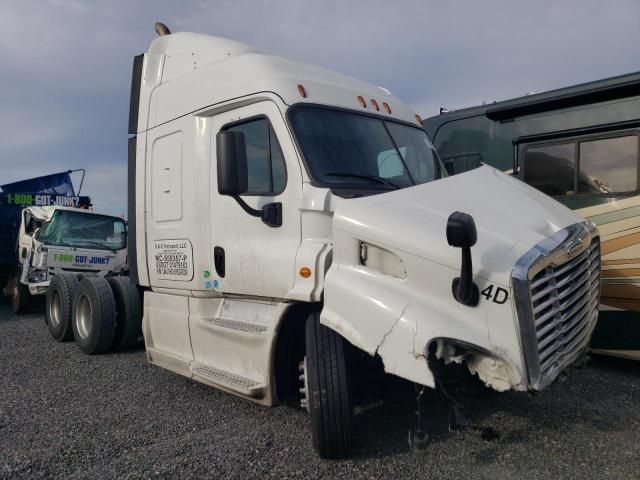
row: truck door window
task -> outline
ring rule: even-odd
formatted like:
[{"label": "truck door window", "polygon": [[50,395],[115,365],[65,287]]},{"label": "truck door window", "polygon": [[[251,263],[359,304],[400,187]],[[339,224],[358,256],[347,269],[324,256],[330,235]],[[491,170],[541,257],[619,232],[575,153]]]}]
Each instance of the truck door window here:
[{"label": "truck door window", "polygon": [[266,118],[259,118],[245,122],[234,124],[223,130],[244,132],[247,153],[248,173],[248,188],[247,195],[267,195],[272,196],[283,192],[286,184],[286,173],[283,154],[274,131]]},{"label": "truck door window", "polygon": [[529,147],[525,152],[524,159],[524,181],[528,184],[549,195],[558,196],[571,195],[575,193],[574,185],[575,181],[575,143],[567,143],[565,144],[553,144],[533,147]]},{"label": "truck door window", "polygon": [[638,186],[638,136],[633,135],[629,136],[616,137],[580,142],[580,162],[579,193],[622,193],[635,191]]}]

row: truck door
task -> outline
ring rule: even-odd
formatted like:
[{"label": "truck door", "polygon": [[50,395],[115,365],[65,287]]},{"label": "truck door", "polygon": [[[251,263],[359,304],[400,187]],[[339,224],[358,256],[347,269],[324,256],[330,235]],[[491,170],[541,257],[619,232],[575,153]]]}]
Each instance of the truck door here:
[{"label": "truck door", "polygon": [[[211,183],[212,240],[211,251],[213,268],[210,287],[222,293],[284,299],[293,285],[296,253],[301,242],[301,231],[299,207],[302,189],[302,176],[295,148],[281,112],[273,102],[264,101],[217,115],[213,118]],[[244,133],[248,163],[248,192],[240,197],[251,207],[259,210],[266,204],[278,202],[282,203],[282,226],[270,227],[260,219],[246,213],[232,197],[220,195],[217,188],[216,157],[216,134],[224,130],[234,130]]]},{"label": "truck door", "polygon": [[36,227],[40,226],[39,222],[32,216],[28,209],[23,209],[21,216],[21,222],[19,230],[18,243],[18,251],[19,263],[22,264],[27,260],[32,247],[33,239],[32,241],[32,236]]}]

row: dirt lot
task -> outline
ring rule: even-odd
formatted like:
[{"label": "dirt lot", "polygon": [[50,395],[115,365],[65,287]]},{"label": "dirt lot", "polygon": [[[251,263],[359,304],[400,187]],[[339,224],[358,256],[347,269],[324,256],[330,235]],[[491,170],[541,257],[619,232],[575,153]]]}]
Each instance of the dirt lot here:
[{"label": "dirt lot", "polygon": [[389,379],[381,406],[357,416],[356,451],[350,461],[319,461],[310,445],[309,420],[304,412],[288,407],[264,408],[147,364],[142,348],[125,354],[110,354],[91,357],[82,354],[73,343],[57,343],[51,339],[40,314],[14,317],[4,302],[0,307],[0,475],[4,478],[122,478],[163,477],[167,478],[266,477],[388,478],[455,479],[640,478],[640,363],[595,357],[585,368],[573,370],[566,378],[539,395],[485,392],[468,403],[466,411],[474,426],[461,433],[450,433],[443,402],[438,394],[430,393],[426,402],[431,441],[428,451],[415,455],[408,447],[407,432],[414,424],[413,392],[409,385]]}]

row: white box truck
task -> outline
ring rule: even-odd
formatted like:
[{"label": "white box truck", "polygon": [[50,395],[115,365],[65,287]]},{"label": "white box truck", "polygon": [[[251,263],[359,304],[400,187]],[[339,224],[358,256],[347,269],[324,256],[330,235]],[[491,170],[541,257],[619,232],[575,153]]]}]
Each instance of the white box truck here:
[{"label": "white box truck", "polygon": [[122,218],[99,214],[85,209],[57,206],[31,206],[23,209],[20,215],[17,244],[17,259],[19,273],[14,280],[11,290],[11,295],[14,312],[19,313],[25,309],[33,296],[45,295],[52,280],[57,275],[64,273],[89,273],[101,276],[120,275],[127,271],[126,224]]},{"label": "white box truck", "polygon": [[[301,390],[310,415],[313,444],[322,458],[347,456],[352,440],[351,351],[379,358],[386,372],[426,387],[435,387],[438,379],[431,362],[465,364],[472,373],[497,390],[541,390],[584,352],[597,318],[600,287],[599,237],[593,225],[539,192],[488,166],[449,178],[415,114],[387,90],[310,65],[293,62],[234,41],[191,33],[170,34],[163,25],[148,51],[134,59],[129,132],[129,292],[141,291],[145,347],[149,362],[264,405],[281,403],[297,380],[298,361],[302,366]],[[112,335],[115,302],[104,279],[82,279],[73,299],[72,323],[89,325],[89,336]]]}]

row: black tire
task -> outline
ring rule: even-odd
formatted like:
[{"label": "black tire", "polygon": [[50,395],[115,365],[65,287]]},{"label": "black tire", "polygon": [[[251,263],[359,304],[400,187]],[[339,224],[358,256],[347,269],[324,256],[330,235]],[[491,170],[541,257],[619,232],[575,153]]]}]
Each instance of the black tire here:
[{"label": "black tire", "polygon": [[348,372],[347,352],[348,344],[339,334],[320,324],[319,313],[314,311],[307,319],[305,337],[306,351],[307,399],[311,420],[312,439],[314,447],[321,458],[330,459],[345,458],[350,452],[352,445],[352,406]]},{"label": "black tire", "polygon": [[83,352],[89,354],[95,354],[104,352],[110,349],[115,335],[116,327],[116,308],[114,294],[108,281],[101,277],[84,277],[80,282],[73,299],[72,322],[73,332],[76,343]]},{"label": "black tire", "polygon": [[74,294],[79,282],[78,276],[71,274],[59,274],[52,277],[46,296],[45,318],[45,322],[48,326],[51,336],[58,341],[68,341],[73,339],[73,332],[71,323],[72,309]]},{"label": "black tire", "polygon": [[114,295],[116,310],[116,329],[112,347],[117,350],[124,350],[136,346],[141,335],[141,313],[142,309],[138,290],[128,277],[110,277],[108,280]]},{"label": "black tire", "polygon": [[14,314],[18,315],[26,312],[31,300],[31,296],[28,287],[19,281],[18,277],[13,277],[11,284],[11,295],[12,309]]}]

